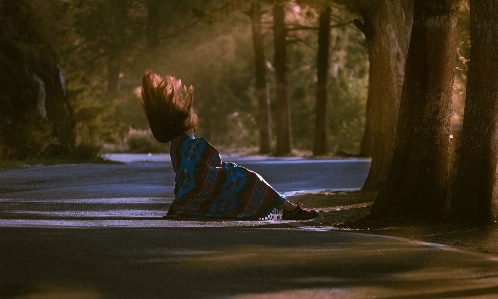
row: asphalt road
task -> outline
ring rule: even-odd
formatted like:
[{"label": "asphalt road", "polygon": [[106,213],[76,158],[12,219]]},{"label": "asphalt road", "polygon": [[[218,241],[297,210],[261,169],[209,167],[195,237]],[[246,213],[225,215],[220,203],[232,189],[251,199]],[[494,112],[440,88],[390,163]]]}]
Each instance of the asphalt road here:
[{"label": "asphalt road", "polygon": [[[2,205],[0,217],[0,225],[7,225],[7,219],[30,220],[31,224],[43,219],[79,220],[98,219],[153,219],[164,216],[174,196],[174,172],[169,161],[143,161],[149,157],[137,160],[131,158],[125,159],[133,162],[125,164],[115,164],[63,165],[47,167],[37,167],[0,172],[0,201]],[[291,194],[295,191],[360,189],[368,172],[369,160],[303,160],[269,159],[259,160],[239,158],[236,163],[258,172],[278,191],[285,194]]]},{"label": "asphalt road", "polygon": [[[498,259],[492,256],[462,251],[443,246],[402,239],[336,231],[329,227],[310,227],[304,222],[226,221],[185,221],[160,219],[172,200],[173,174],[169,165],[162,162],[134,162],[121,165],[67,165],[29,168],[0,172],[0,298],[386,298],[495,298],[498,293]],[[278,190],[283,192],[317,189],[343,189],[359,188],[368,168],[368,161],[263,161],[241,160],[236,162],[257,171]],[[339,185],[342,179],[347,185]]]}]

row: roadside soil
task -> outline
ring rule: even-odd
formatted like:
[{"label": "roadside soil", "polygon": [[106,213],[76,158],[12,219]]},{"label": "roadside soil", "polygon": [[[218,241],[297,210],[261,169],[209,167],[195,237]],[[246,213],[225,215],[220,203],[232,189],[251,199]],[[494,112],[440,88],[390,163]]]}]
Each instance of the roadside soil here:
[{"label": "roadside soil", "polygon": [[402,216],[398,219],[388,219],[372,220],[368,216],[377,192],[363,192],[359,191],[345,192],[337,192],[321,191],[323,192],[297,194],[287,198],[295,203],[303,203],[306,207],[320,211],[320,217],[306,223],[315,226],[332,227],[340,231],[351,231],[370,234],[386,235],[433,243],[441,244],[461,249],[490,254],[498,256],[498,226],[496,222],[483,226],[449,224],[441,221],[429,221],[421,219],[404,220]]}]

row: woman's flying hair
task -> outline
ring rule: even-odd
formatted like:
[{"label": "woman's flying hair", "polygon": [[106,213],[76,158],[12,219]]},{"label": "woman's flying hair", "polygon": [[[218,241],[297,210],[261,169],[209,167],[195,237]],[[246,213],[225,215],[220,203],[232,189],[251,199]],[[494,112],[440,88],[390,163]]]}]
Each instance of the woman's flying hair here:
[{"label": "woman's flying hair", "polygon": [[[142,96],[141,103],[147,117],[153,135],[158,142],[162,143],[166,143],[170,141],[174,138],[183,134],[190,129],[196,129],[197,125],[197,118],[192,108],[193,100],[193,87],[191,86],[187,89],[179,80],[171,76],[167,76],[163,79],[157,74],[146,72],[142,81]],[[185,123],[190,114],[191,122]]]}]

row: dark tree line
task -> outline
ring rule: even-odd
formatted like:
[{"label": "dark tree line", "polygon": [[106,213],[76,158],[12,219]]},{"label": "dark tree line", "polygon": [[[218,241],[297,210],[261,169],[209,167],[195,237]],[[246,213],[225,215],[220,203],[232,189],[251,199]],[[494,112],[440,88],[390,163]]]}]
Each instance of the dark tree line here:
[{"label": "dark tree line", "polygon": [[[317,76],[316,91],[315,124],[313,148],[313,155],[317,156],[329,153],[327,138],[328,132],[327,111],[328,95],[327,91],[329,67],[330,45],[330,39],[331,27],[347,25],[351,22],[331,26],[331,1],[300,1],[305,5],[312,5],[320,12],[317,27],[308,27],[295,24],[290,26],[286,22],[286,15],[288,11],[288,1],[262,1],[266,6],[271,8],[273,37],[275,78],[276,104],[275,115],[276,147],[274,151],[275,155],[287,155],[291,153],[293,147],[292,143],[291,108],[289,96],[288,67],[288,46],[290,38],[289,34],[290,30],[311,30],[317,32],[318,39],[318,46],[316,62]],[[264,50],[264,39],[261,22],[263,11],[261,1],[251,1],[251,8],[247,13],[251,19],[252,25],[253,41],[256,76],[256,91],[258,103],[259,153],[271,153],[272,126],[269,94],[268,90],[267,69]],[[237,7],[240,3],[236,1],[230,1],[222,8]]]}]

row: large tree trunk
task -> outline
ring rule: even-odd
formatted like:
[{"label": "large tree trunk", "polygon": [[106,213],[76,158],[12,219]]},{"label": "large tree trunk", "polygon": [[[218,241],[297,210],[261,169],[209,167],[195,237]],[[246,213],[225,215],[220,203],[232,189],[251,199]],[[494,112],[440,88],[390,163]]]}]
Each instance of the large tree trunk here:
[{"label": "large tree trunk", "polygon": [[459,158],[456,164],[458,168],[451,197],[448,198],[445,214],[446,219],[454,220],[489,221],[493,218],[492,205],[496,197],[494,190],[497,163],[498,129],[498,81],[496,77],[498,70],[498,1],[482,0],[470,0],[470,16],[471,61],[468,74],[467,89],[462,135],[462,142]]},{"label": "large tree trunk", "polygon": [[329,66],[330,25],[331,15],[331,7],[327,5],[322,8],[320,13],[319,22],[318,44],[317,67],[316,101],[316,110],[315,114],[316,116],[314,142],[313,155],[315,156],[327,154],[327,103],[328,99],[327,94],[327,82]]},{"label": "large tree trunk", "polygon": [[449,121],[451,111],[451,98],[455,64],[456,34],[458,11],[458,0],[416,0],[414,8],[414,17],[398,119],[393,155],[387,178],[374,203],[371,213],[374,216],[403,210],[410,214],[424,214],[428,216],[441,216],[446,196],[448,167]]},{"label": "large tree trunk", "polygon": [[269,93],[269,89],[266,76],[267,70],[264,49],[264,40],[262,32],[261,16],[262,17],[261,5],[257,2],[253,0],[251,8],[250,15],[252,22],[253,43],[254,51],[256,82],[256,93],[258,101],[258,115],[259,137],[259,152],[265,154],[271,152],[271,115]]},{"label": "large tree trunk", "polygon": [[371,190],[378,189],[381,185],[385,181],[391,160],[399,103],[403,81],[406,56],[407,55],[413,14],[413,2],[409,0],[379,0],[375,1],[356,1],[364,21],[364,25],[356,23],[364,32],[368,44],[370,67],[366,126],[360,152],[364,156],[371,156],[372,160],[369,173],[362,190]]},{"label": "large tree trunk", "polygon": [[284,5],[280,0],[273,6],[274,30],[274,45],[275,49],[274,56],[274,61],[276,77],[276,118],[277,142],[276,155],[285,155],[290,153],[292,148],[291,134],[291,116],[288,90],[286,56],[286,35],[287,31],[285,25],[285,16]]},{"label": "large tree trunk", "polygon": [[32,1],[22,0],[15,1],[3,1],[0,7],[0,17],[2,24],[0,28],[0,99],[0,158],[13,158],[22,159],[34,156],[41,156],[70,155],[75,144],[74,119],[73,112],[67,98],[64,81],[59,68],[59,58],[51,43],[46,38],[30,21],[39,16]]}]

